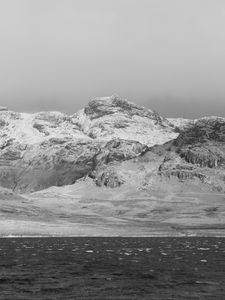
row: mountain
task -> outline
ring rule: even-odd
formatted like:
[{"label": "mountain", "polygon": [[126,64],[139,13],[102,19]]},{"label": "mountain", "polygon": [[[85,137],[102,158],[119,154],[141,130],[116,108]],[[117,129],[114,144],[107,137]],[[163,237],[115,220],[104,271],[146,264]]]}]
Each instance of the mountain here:
[{"label": "mountain", "polygon": [[157,144],[162,144],[169,140],[173,139],[177,136],[172,125],[168,121],[168,120],[162,117],[156,112],[140,106],[126,100],[121,99],[117,96],[112,96],[110,97],[98,98],[89,102],[87,106],[72,117],[75,123],[80,126],[81,130],[91,138],[106,141],[116,138],[137,141],[148,146],[151,146]]},{"label": "mountain", "polygon": [[0,234],[57,235],[183,235],[187,234],[210,235],[224,235],[225,223],[225,119],[217,117],[207,117],[195,120],[181,119],[166,119],[155,112],[115,96],[93,99],[85,108],[70,116],[57,112],[45,112],[30,114],[10,112],[5,108],[0,111],[0,179],[1,227]]},{"label": "mountain", "polygon": [[[155,144],[162,144],[174,138],[178,135],[168,121],[157,113],[134,104],[126,100],[123,100],[116,96],[92,100],[83,110],[71,116],[58,112],[44,112],[32,114],[18,113],[5,110],[0,111],[0,185],[20,192],[35,191],[54,185],[60,185],[71,184],[94,169],[96,162],[96,156],[108,156],[108,160],[126,160],[140,155],[146,148]],[[123,156],[118,159],[118,155]]]}]

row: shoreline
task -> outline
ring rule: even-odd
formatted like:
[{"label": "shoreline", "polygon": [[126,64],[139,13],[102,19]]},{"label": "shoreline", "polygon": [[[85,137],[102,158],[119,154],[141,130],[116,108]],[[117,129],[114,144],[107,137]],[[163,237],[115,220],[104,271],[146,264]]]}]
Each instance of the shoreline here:
[{"label": "shoreline", "polygon": [[225,234],[221,235],[205,235],[191,234],[189,235],[11,235],[1,236],[0,234],[0,239],[4,239],[23,238],[225,238]]}]

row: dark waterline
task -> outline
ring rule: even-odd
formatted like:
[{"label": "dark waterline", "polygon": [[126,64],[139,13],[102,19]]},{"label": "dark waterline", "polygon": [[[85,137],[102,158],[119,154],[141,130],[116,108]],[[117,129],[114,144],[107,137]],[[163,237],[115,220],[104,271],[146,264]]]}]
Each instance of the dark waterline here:
[{"label": "dark waterline", "polygon": [[178,238],[168,237],[153,237],[149,238],[137,237],[130,238],[120,237],[85,237],[57,238],[0,238],[0,299],[12,300],[19,299],[102,299],[225,299],[225,238],[183,237]]}]

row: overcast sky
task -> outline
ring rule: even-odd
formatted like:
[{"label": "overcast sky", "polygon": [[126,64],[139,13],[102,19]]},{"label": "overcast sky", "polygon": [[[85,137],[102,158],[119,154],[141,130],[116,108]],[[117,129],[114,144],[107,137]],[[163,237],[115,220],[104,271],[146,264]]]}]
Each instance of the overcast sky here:
[{"label": "overcast sky", "polygon": [[115,93],[137,103],[158,111],[165,116],[196,117],[206,115],[218,115],[225,116],[225,0],[0,0],[0,104],[17,111],[60,110],[72,113],[85,105],[90,99]]}]

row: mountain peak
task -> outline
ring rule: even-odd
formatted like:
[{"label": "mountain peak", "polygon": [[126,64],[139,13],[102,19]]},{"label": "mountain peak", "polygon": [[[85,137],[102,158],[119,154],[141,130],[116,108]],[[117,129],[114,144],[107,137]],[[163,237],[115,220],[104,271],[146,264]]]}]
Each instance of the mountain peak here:
[{"label": "mountain peak", "polygon": [[85,108],[81,110],[76,114],[72,116],[73,122],[79,125],[79,127],[85,134],[93,139],[99,139],[107,141],[116,138],[118,138],[137,141],[148,146],[151,146],[155,144],[161,144],[178,136],[173,127],[165,118],[161,117],[158,113],[122,98],[116,95],[112,95],[114,96],[97,98],[90,101]]},{"label": "mountain peak", "polygon": [[146,108],[142,106],[136,104],[126,99],[121,98],[117,95],[111,95],[113,96],[105,97],[99,97],[94,99],[90,101],[84,109],[84,112],[91,120],[99,118],[108,115],[112,115],[116,113],[122,114],[126,114],[129,117],[135,116],[146,117],[152,119],[157,119],[160,123],[160,121],[164,120],[158,113],[152,110]]}]

